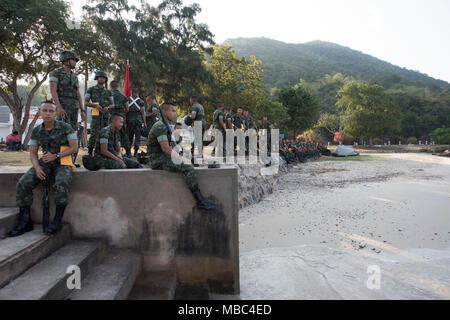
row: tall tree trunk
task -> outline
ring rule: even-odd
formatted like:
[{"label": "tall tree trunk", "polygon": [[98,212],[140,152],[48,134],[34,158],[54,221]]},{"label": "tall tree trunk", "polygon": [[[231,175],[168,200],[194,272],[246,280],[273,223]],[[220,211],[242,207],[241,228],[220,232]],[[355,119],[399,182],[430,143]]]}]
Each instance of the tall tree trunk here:
[{"label": "tall tree trunk", "polygon": [[28,150],[28,143],[31,137],[31,134],[34,127],[40,115],[39,112],[39,110],[35,115],[32,121],[28,127],[28,130],[25,138],[22,145],[22,149],[27,150]]},{"label": "tall tree trunk", "polygon": [[339,140],[338,138],[339,145],[343,145],[343,130],[342,125],[339,125]]}]

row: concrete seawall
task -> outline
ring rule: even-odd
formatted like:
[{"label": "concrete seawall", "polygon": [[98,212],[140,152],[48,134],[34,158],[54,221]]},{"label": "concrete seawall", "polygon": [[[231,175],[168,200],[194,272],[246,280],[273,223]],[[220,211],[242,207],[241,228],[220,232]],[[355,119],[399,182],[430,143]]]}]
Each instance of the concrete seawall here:
[{"label": "concrete seawall", "polygon": [[[236,167],[224,169],[196,169],[201,191],[207,199],[222,204],[222,209],[215,212],[202,212],[197,210],[194,199],[183,180],[181,174],[146,169],[91,172],[81,169],[74,173],[71,187],[70,200],[64,219],[70,226],[72,236],[76,238],[106,238],[109,246],[117,248],[133,248],[142,253],[144,270],[175,268],[179,282],[186,284],[204,282],[209,283],[211,292],[239,294],[238,197],[238,180]],[[15,185],[26,169],[22,168],[2,168],[0,172],[0,207],[15,207]],[[42,206],[42,187],[35,188],[32,215],[35,222],[41,222]],[[54,213],[53,194],[51,194],[51,213]]]}]

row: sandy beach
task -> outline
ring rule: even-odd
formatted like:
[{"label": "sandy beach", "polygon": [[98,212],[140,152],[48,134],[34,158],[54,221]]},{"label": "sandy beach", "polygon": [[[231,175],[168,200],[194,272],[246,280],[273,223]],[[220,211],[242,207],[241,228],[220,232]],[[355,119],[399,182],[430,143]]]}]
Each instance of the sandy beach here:
[{"label": "sandy beach", "polygon": [[[421,153],[375,155],[371,161],[328,161],[310,162],[291,169],[283,178],[273,194],[260,203],[240,210],[241,299],[450,299],[450,159]],[[374,289],[367,283],[374,267],[380,270],[380,286]]]}]

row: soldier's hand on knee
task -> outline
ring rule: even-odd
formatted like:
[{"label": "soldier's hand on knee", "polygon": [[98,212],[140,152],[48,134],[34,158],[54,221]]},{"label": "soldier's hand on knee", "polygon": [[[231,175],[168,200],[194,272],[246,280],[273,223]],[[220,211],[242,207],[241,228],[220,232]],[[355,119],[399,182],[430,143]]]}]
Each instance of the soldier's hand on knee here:
[{"label": "soldier's hand on knee", "polygon": [[41,180],[44,180],[46,177],[46,175],[44,171],[41,166],[39,166],[35,168],[36,173],[37,177]]}]

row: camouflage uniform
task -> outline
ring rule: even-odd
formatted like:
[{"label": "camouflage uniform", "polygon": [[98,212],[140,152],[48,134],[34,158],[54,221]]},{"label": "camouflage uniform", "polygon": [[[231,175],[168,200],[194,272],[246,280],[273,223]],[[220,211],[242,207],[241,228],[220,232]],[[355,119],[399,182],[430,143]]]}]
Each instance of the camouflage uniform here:
[{"label": "camouflage uniform", "polygon": [[[31,146],[39,147],[53,154],[60,153],[60,146],[69,146],[69,141],[77,140],[77,134],[70,125],[61,121],[55,121],[54,128],[47,132],[42,124],[34,128],[32,132],[29,144]],[[72,177],[72,166],[61,166],[59,158],[49,163],[45,163],[40,158],[39,163],[47,174],[54,174],[55,178],[55,183],[53,187],[55,191],[55,204],[58,206],[64,206],[68,204],[69,198],[69,189]],[[33,201],[33,190],[38,184],[42,182],[37,176],[33,166],[21,177],[16,187],[16,203],[18,207],[28,207],[32,205]]]},{"label": "camouflage uniform", "polygon": [[236,130],[241,129],[242,129],[242,127],[245,123],[245,121],[242,115],[236,114],[232,116],[232,122]]},{"label": "camouflage uniform", "polygon": [[265,121],[261,126],[260,130],[262,130],[266,129],[267,139],[267,151],[270,156],[271,150],[271,133],[272,125],[269,121]]},{"label": "camouflage uniform", "polygon": [[160,169],[173,172],[181,172],[187,185],[191,189],[199,186],[196,179],[194,167],[190,164],[176,164],[172,161],[171,157],[167,156],[161,149],[160,142],[165,141],[170,143],[170,139],[167,128],[161,119],[155,123],[150,131],[147,142],[147,148],[150,160],[150,165],[152,169]]},{"label": "camouflage uniform", "polygon": [[59,120],[63,121],[70,124],[75,131],[77,128],[79,109],[78,92],[79,86],[78,77],[72,71],[68,75],[63,67],[62,67],[51,72],[49,76],[49,81],[57,84],[57,90],[58,98],[60,102],[61,106],[67,114],[67,118],[60,118]]},{"label": "camouflage uniform", "polygon": [[158,105],[154,102],[151,103],[146,109],[146,115],[148,115],[155,111],[157,112],[157,115],[155,117],[151,118],[147,118],[146,121],[147,125],[147,129],[150,131],[153,125],[158,121],[159,121],[158,114],[159,109]]},{"label": "camouflage uniform", "polygon": [[96,141],[95,153],[94,158],[95,164],[102,168],[109,169],[117,169],[136,168],[140,168],[142,167],[139,162],[133,160],[125,157],[122,158],[126,166],[124,166],[119,162],[110,158],[101,155],[101,144],[107,144],[107,150],[115,155],[118,155],[117,149],[121,147],[121,139],[119,131],[114,131],[111,126],[108,126],[102,129],[101,129]]},{"label": "camouflage uniform", "polygon": [[205,111],[203,106],[197,102],[195,102],[192,107],[192,109],[191,113],[193,113],[197,116],[196,117],[195,121],[201,121],[202,123],[202,131],[203,133],[206,129]]},{"label": "camouflage uniform", "polygon": [[[214,128],[220,131],[222,135],[223,143],[223,154],[225,157],[226,153],[226,132],[220,124],[220,119],[222,119],[225,123],[224,114],[224,113],[222,109],[218,108],[219,109],[216,109],[213,115],[213,118]],[[212,152],[215,152],[215,148],[214,146],[214,151]]]},{"label": "camouflage uniform", "polygon": [[[99,106],[106,107],[115,101],[114,100],[111,91],[105,88],[101,88],[97,85],[96,85],[89,88],[85,96],[85,99],[90,98],[91,102],[93,103],[97,102],[101,105]],[[101,113],[97,116],[92,116],[91,127],[91,132],[90,137],[88,143],[88,147],[91,151],[95,146],[96,139],[98,134],[102,128],[108,126],[109,122],[109,112]]]},{"label": "camouflage uniform", "polygon": [[246,130],[252,129],[253,128],[254,130],[254,118],[250,115],[249,114],[247,118],[243,118],[244,120],[244,125]]},{"label": "camouflage uniform", "polygon": [[230,121],[232,125],[233,121],[233,117],[231,113],[229,112],[227,112],[225,116],[225,120],[224,121],[226,125],[226,128],[229,129],[233,129],[233,128],[228,126],[228,121]]},{"label": "camouflage uniform", "polygon": [[120,136],[121,146],[123,146],[127,152],[128,153],[129,153],[131,148],[131,144],[130,144],[127,132],[126,123],[126,117],[125,108],[128,102],[128,98],[124,95],[118,90],[113,90],[112,93],[114,101],[114,108],[109,110],[110,116],[110,117],[114,114],[116,113],[122,115],[124,119],[124,125],[120,131],[119,132]]},{"label": "camouflage uniform", "polygon": [[[134,150],[138,150],[140,146],[141,131],[142,123],[142,117],[141,112],[144,108],[145,104],[139,97],[132,96],[129,100],[129,111],[127,115],[127,120],[128,124],[127,125],[128,137],[131,145],[134,138]],[[137,99],[135,103],[131,102],[136,99]]]},{"label": "camouflage uniform", "polygon": [[[236,130],[243,129],[244,123],[245,123],[244,120],[243,116],[236,113],[232,118],[232,123],[235,129]],[[237,146],[237,137],[235,134],[234,141],[234,149],[236,152]]]}]

